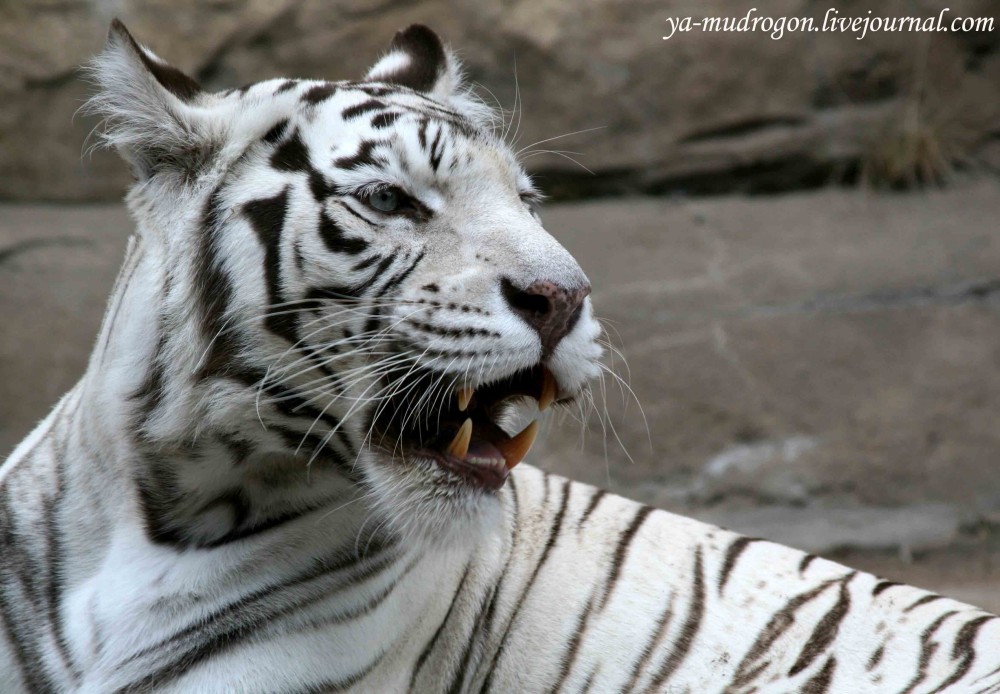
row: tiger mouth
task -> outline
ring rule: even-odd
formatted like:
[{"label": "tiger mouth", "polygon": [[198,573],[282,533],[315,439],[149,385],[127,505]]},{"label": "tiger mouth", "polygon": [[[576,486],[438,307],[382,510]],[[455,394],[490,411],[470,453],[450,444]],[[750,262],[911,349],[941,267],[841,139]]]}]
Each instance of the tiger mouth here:
[{"label": "tiger mouth", "polygon": [[518,433],[510,436],[501,426],[517,402],[529,399],[537,401],[539,411],[545,411],[556,399],[559,388],[554,376],[541,364],[515,372],[504,378],[474,387],[455,383],[436,410],[421,406],[421,399],[434,399],[431,373],[405,380],[410,381],[426,379],[428,384],[410,383],[395,389],[408,394],[391,397],[375,416],[372,427],[382,448],[400,454],[404,461],[409,457],[430,458],[441,468],[474,487],[495,491],[502,487],[513,468],[523,460],[533,444],[539,429],[538,421],[534,420]]}]

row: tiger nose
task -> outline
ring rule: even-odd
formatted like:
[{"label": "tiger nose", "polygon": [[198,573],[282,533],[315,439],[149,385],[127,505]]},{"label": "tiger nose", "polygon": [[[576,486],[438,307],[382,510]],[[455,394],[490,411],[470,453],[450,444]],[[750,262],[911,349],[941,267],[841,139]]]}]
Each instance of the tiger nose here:
[{"label": "tiger nose", "polygon": [[563,287],[551,281],[536,281],[521,289],[506,277],[501,282],[503,294],[512,310],[537,332],[541,341],[543,358],[549,356],[556,346],[572,329],[579,318],[584,300],[592,292],[589,283],[572,288]]}]

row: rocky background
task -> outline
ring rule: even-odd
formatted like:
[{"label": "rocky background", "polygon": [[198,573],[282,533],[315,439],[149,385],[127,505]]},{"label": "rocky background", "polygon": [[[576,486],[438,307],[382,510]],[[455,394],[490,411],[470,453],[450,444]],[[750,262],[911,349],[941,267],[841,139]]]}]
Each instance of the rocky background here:
[{"label": "rocky background", "polygon": [[[627,357],[607,361],[635,394],[609,376],[595,411],[585,412],[586,436],[571,415],[555,421],[533,459],[543,466],[673,510],[822,553],[1000,611],[1000,324],[1000,3],[911,0],[878,4],[882,15],[988,16],[998,19],[992,34],[873,34],[860,41],[850,34],[689,34],[662,41],[666,16],[744,15],[750,3],[619,0],[422,3],[300,0],[96,2],[21,0],[0,6],[0,353],[0,457],[10,450],[82,372],[131,225],[118,200],[127,182],[125,167],[109,152],[80,157],[94,122],[74,114],[88,94],[77,68],[100,48],[110,17],[119,15],[139,38],[210,87],[224,88],[277,75],[352,78],[362,74],[398,28],[416,20],[431,25],[459,49],[472,78],[518,122],[518,146],[577,131],[584,132],[537,146],[571,152],[592,174],[554,153],[525,159],[555,201],[543,214],[548,228],[577,256],[593,281],[595,306],[608,323],[608,338]],[[829,3],[774,0],[768,14],[822,18]],[[841,16],[863,16],[871,6],[846,0],[835,5]]]},{"label": "rocky background", "polygon": [[[119,16],[140,40],[211,88],[225,88],[276,76],[346,79],[361,76],[399,28],[416,20],[430,25],[460,50],[470,77],[509,109],[516,106],[521,146],[575,131],[598,129],[540,145],[540,149],[571,150],[594,176],[558,155],[538,155],[526,160],[550,192],[561,197],[600,193],[728,190],[773,191],[856,178],[862,171],[894,170],[896,157],[927,139],[947,160],[969,166],[1000,166],[1000,33],[873,33],[859,41],[853,34],[789,33],[777,41],[762,33],[689,33],[664,41],[665,17],[743,16],[753,3],[730,0],[594,0],[585,3],[551,0],[397,2],[393,0],[13,0],[0,6],[0,199],[66,201],[117,200],[127,180],[125,170],[107,152],[81,157],[94,120],[74,114],[89,94],[78,69],[100,49],[111,17]],[[892,0],[875,5],[884,17],[935,16],[947,6],[951,17],[996,17],[998,0]],[[772,16],[813,17],[819,25],[830,6],[842,17],[866,16],[873,3],[857,1],[774,0],[759,10]]]}]

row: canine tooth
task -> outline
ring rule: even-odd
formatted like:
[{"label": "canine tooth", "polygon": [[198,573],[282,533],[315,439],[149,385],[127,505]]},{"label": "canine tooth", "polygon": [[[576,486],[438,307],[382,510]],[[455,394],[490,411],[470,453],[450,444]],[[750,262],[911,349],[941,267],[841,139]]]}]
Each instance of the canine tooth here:
[{"label": "canine tooth", "polygon": [[472,434],[473,424],[471,418],[467,418],[463,423],[452,441],[447,448],[446,453],[451,456],[458,459],[464,459],[468,452]]},{"label": "canine tooth", "polygon": [[521,462],[531,448],[539,430],[539,422],[536,420],[530,423],[525,429],[515,436],[507,441],[495,444],[498,449],[504,457],[507,469],[511,469]]},{"label": "canine tooth", "polygon": [[541,392],[538,401],[538,407],[539,411],[544,411],[552,404],[556,397],[557,385],[554,377],[548,369],[543,367],[542,370],[542,383]]},{"label": "canine tooth", "polygon": [[461,388],[457,388],[455,392],[457,397],[459,410],[465,412],[474,393],[474,388],[470,387],[463,387]]}]

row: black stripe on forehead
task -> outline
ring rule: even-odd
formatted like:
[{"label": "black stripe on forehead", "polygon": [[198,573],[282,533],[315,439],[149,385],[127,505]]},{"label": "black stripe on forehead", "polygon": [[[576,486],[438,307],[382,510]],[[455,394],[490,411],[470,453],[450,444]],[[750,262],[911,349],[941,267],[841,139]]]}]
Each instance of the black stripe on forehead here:
[{"label": "black stripe on forehead", "polygon": [[310,88],[301,98],[303,102],[310,105],[314,105],[326,100],[335,94],[337,90],[337,85],[330,83],[326,83]]},{"label": "black stripe on forehead", "polygon": [[397,112],[385,112],[374,116],[371,121],[371,127],[375,129],[384,129],[392,126],[401,114]]},{"label": "black stripe on forehead", "polygon": [[[270,164],[279,171],[308,173],[310,190],[317,201],[321,201],[331,196],[334,192],[335,188],[322,173],[312,166],[308,150],[302,140],[300,134],[297,129],[291,137],[275,149],[270,158]],[[281,121],[268,131],[268,135],[273,135],[274,129],[283,124],[287,127],[287,121]]]},{"label": "black stripe on forehead", "polygon": [[386,146],[390,144],[388,140],[363,140],[360,144],[356,154],[334,160],[333,165],[338,168],[352,170],[368,164],[373,165],[384,165],[387,163],[384,158],[376,156],[373,152],[377,147]]},{"label": "black stripe on forehead", "polygon": [[376,99],[371,99],[344,109],[341,115],[344,120],[350,120],[370,112],[381,109],[386,107],[386,102]]},{"label": "black stripe on forehead", "polygon": [[265,134],[262,139],[265,143],[274,144],[278,142],[284,134],[289,122],[287,118],[279,121],[272,126]]},{"label": "black stripe on forehead", "polygon": [[276,169],[282,171],[307,171],[311,169],[311,165],[308,151],[301,138],[300,134],[297,129],[291,137],[279,146],[273,153],[270,160],[271,165]]}]

